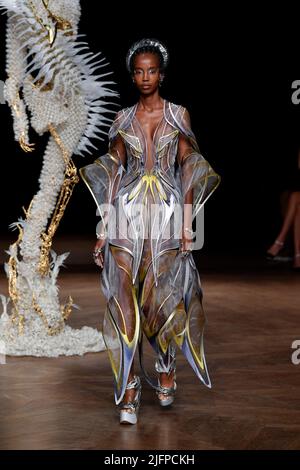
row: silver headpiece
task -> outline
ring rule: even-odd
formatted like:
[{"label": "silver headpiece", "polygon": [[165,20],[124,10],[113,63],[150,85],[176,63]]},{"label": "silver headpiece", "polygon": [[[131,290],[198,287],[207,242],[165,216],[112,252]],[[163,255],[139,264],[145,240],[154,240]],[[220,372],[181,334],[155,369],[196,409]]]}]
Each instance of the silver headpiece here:
[{"label": "silver headpiece", "polygon": [[126,61],[127,70],[131,73],[131,60],[134,54],[140,49],[146,48],[148,47],[156,49],[161,55],[163,60],[162,67],[164,70],[167,66],[169,61],[169,54],[167,48],[159,41],[155,39],[143,39],[134,43],[129,50],[127,54]]}]

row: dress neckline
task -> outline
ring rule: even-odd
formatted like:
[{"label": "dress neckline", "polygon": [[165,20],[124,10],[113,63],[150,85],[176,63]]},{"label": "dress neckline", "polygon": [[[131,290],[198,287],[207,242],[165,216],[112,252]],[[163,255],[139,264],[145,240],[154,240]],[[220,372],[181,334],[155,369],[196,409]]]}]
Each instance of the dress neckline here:
[{"label": "dress neckline", "polygon": [[[159,128],[161,124],[165,118],[166,100],[167,99],[163,99],[163,112],[162,117],[159,121],[154,131],[152,139],[152,143],[154,144],[156,135]],[[140,128],[142,133],[145,140],[146,143],[147,141],[147,140],[143,127],[140,122],[136,115],[139,102],[137,102],[134,107],[133,117],[137,122]]]}]

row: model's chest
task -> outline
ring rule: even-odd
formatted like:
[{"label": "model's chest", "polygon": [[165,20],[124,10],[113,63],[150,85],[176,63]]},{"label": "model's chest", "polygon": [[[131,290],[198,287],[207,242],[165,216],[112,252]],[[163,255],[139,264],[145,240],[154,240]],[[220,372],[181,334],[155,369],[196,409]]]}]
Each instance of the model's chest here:
[{"label": "model's chest", "polygon": [[157,131],[158,131],[160,125],[164,118],[164,112],[160,111],[158,111],[151,113],[140,113],[136,112],[134,118],[136,122],[141,129],[147,142],[153,142]]},{"label": "model's chest", "polygon": [[174,152],[176,151],[179,132],[180,131],[171,125],[163,118],[158,121],[154,121],[147,126],[143,126],[141,122],[134,117],[129,127],[125,129],[119,129],[119,133],[125,144],[127,151],[127,155],[141,159],[146,158],[149,153],[154,154],[156,158],[160,159],[167,153]]}]

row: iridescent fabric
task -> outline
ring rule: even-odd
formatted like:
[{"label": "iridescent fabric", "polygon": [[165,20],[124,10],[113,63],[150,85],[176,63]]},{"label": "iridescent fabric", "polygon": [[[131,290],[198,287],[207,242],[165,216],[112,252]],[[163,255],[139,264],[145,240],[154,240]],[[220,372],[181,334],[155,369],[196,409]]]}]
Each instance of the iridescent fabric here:
[{"label": "iridescent fabric", "polygon": [[[136,116],[137,105],[120,111],[110,130],[109,136],[110,144],[108,153],[96,159],[94,163],[83,167],[80,172],[83,179],[88,186],[102,214],[104,209],[99,205],[112,203],[118,217],[109,216],[109,233],[104,252],[104,267],[101,273],[101,285],[107,301],[103,332],[110,358],[115,380],[115,401],[119,404],[123,397],[130,369],[137,346],[140,342],[140,354],[143,335],[147,337],[158,357],[157,364],[164,368],[174,357],[174,343],[180,348],[201,381],[207,386],[211,386],[203,348],[203,337],[205,318],[202,306],[202,292],[199,275],[191,253],[184,256],[180,250],[181,228],[174,222],[178,205],[182,211],[186,193],[193,188],[192,220],[220,182],[220,178],[200,153],[184,107],[164,101],[164,113],[153,137],[153,148],[149,150],[143,130]],[[122,165],[115,143],[121,138],[126,148],[126,166]],[[181,135],[189,142],[189,151],[184,155],[179,155],[178,141]],[[149,152],[154,156],[153,165],[149,171],[145,164]],[[137,206],[141,209],[138,213],[134,210]],[[117,222],[126,220],[125,225]]]}]

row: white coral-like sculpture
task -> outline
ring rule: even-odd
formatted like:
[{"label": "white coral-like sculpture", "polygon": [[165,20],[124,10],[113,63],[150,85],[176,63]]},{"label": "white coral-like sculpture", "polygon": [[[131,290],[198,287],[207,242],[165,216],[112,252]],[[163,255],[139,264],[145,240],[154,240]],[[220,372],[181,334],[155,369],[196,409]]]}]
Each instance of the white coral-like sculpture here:
[{"label": "white coral-like sculpture", "polygon": [[33,198],[25,218],[11,225],[19,229],[19,238],[8,250],[9,260],[5,267],[9,282],[11,312],[7,313],[8,304],[1,297],[4,309],[0,326],[0,339],[5,340],[7,354],[49,356],[77,354],[105,349],[101,333],[91,328],[85,327],[80,330],[74,330],[64,324],[74,303],[71,298],[64,307],[60,306],[56,282],[59,270],[68,254],[57,256],[51,248],[52,239],[68,199],[77,180],[76,169],[71,159],[73,154],[83,155],[95,147],[91,141],[92,137],[101,139],[111,121],[105,115],[113,103],[107,101],[107,97],[113,97],[117,94],[109,88],[112,82],[103,78],[108,74],[95,75],[96,70],[107,65],[104,59],[90,52],[88,45],[78,34],[78,24],[80,16],[80,0],[0,0],[0,8],[7,13],[7,78],[4,88],[4,96],[12,111],[15,140],[19,142],[24,151],[31,152],[34,146],[29,141],[29,122],[27,108],[30,112],[30,124],[39,135],[50,132],[50,137],[43,159],[43,165],[39,180],[39,190]]}]

